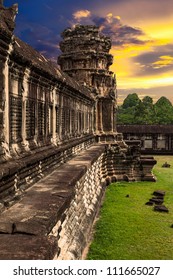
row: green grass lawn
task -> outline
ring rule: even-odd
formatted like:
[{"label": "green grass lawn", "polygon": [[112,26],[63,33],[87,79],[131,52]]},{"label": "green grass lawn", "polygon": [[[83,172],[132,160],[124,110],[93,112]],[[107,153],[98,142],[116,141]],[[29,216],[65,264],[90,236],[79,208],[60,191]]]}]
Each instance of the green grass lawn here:
[{"label": "green grass lawn", "polygon": [[[173,228],[170,227],[173,223],[173,156],[155,156],[157,163],[153,171],[157,178],[157,182],[135,182],[131,183],[125,182],[118,182],[112,184],[107,188],[103,205],[100,211],[100,216],[95,228],[95,233],[88,254],[87,259],[92,260],[155,260],[173,260]],[[166,192],[164,200],[164,205],[169,209],[169,213],[162,213],[154,211],[152,206],[148,206],[144,204],[152,197],[153,190],[163,190]],[[171,164],[171,168],[162,168],[161,166],[166,161]]]}]

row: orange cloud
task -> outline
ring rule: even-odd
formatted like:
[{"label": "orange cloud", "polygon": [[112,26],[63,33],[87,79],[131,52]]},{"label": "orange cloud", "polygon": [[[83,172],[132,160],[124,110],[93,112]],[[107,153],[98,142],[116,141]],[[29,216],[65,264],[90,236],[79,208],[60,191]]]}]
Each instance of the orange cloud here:
[{"label": "orange cloud", "polygon": [[169,65],[173,65],[173,56],[168,56],[164,55],[166,56],[162,56],[158,57],[160,58],[160,60],[155,62],[152,64],[154,68],[160,68],[165,67]]},{"label": "orange cloud", "polygon": [[85,18],[90,16],[91,14],[92,13],[88,10],[79,10],[74,13],[73,14],[74,19],[76,20],[80,20],[81,18]]}]

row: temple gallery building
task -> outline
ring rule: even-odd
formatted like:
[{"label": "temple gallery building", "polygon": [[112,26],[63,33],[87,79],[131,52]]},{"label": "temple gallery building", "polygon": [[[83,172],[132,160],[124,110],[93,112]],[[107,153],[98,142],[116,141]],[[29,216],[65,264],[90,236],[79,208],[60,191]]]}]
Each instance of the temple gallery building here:
[{"label": "temple gallery building", "polygon": [[142,153],[151,154],[172,154],[173,152],[173,125],[117,125],[117,128],[118,132],[122,133],[123,137],[126,142],[133,140],[140,140],[141,150]]},{"label": "temple gallery building", "polygon": [[109,53],[111,46],[111,39],[100,32],[98,27],[90,25],[85,26],[79,25],[63,31],[60,46],[62,52],[58,59],[58,64],[55,64],[14,35],[15,19],[18,8],[16,4],[7,9],[0,0],[0,234],[0,259],[81,259],[83,251],[88,242],[94,219],[99,209],[106,186],[113,182],[122,180],[131,181],[156,181],[151,170],[156,161],[151,157],[140,156],[140,141],[132,140],[127,143],[123,140],[122,133],[117,132],[116,119],[116,112],[117,100],[115,75],[108,69],[113,62],[113,56]]}]

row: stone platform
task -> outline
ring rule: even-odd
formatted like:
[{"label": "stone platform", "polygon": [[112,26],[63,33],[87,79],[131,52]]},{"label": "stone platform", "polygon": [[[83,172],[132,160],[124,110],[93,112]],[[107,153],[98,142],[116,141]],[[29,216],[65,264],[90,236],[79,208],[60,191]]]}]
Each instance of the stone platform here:
[{"label": "stone platform", "polygon": [[[24,195],[19,201],[1,214],[0,219],[0,259],[51,259],[60,257],[62,258],[77,258],[72,256],[71,250],[69,250],[69,246],[78,242],[76,246],[75,251],[79,258],[83,248],[86,244],[87,240],[87,234],[95,217],[103,192],[100,170],[100,158],[104,151],[104,145],[96,145],[85,151],[41,180],[28,189]],[[66,246],[63,246],[63,240],[69,235]],[[77,241],[74,242],[74,239],[82,239]],[[65,247],[67,247],[64,253]]]},{"label": "stone platform", "polygon": [[153,158],[147,159],[132,156],[128,157],[128,153],[126,150],[127,159],[118,145],[112,146],[109,144],[94,144],[89,149],[81,151],[80,154],[72,158],[61,166],[57,166],[54,171],[27,189],[18,197],[18,201],[13,201],[14,204],[1,213],[0,218],[0,259],[81,259],[83,251],[88,242],[92,226],[99,209],[106,186],[112,182],[123,180],[135,180],[137,173],[140,180],[146,176],[145,162],[151,161],[150,165],[152,168]]}]

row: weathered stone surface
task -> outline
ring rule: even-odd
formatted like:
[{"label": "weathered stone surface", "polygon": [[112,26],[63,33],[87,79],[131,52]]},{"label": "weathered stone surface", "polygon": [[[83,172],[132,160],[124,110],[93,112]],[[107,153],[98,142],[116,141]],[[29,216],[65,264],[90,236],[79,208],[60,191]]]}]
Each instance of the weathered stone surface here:
[{"label": "weathered stone surface", "polygon": [[[13,35],[15,8],[4,8],[1,4],[0,9],[0,58],[2,62],[0,66],[0,173],[0,197],[3,207],[0,217],[0,258],[17,259],[45,259],[49,258],[66,259],[80,259],[83,248],[87,242],[94,219],[99,209],[105,187],[113,181],[122,180],[154,180],[150,170],[155,163],[153,158],[144,159],[140,157],[137,143],[127,146],[123,141],[121,134],[116,133],[115,117],[116,111],[116,82],[115,77],[109,68],[112,63],[112,56],[109,52],[111,45],[111,39],[100,33],[98,27],[92,26],[77,26],[73,29],[67,29],[63,34],[64,40],[61,44],[62,54],[59,59],[62,69],[50,62],[42,55]],[[51,234],[56,239],[48,239]],[[101,144],[95,144],[97,140]]]},{"label": "weathered stone surface", "polygon": [[171,124],[166,125],[166,124],[158,125],[160,124],[151,125],[137,124],[139,125],[131,124],[127,125],[123,124],[117,124],[117,130],[118,132],[123,134],[124,141],[128,144],[129,140],[134,138],[137,139],[132,141],[140,141],[141,143],[141,152],[146,155],[151,154],[155,155],[154,154],[158,155],[160,154],[164,155],[172,154],[173,148],[173,144],[171,140],[173,136],[173,125]]},{"label": "weathered stone surface", "polygon": [[147,205],[151,206],[155,203],[153,201],[149,201],[144,204]]},{"label": "weathered stone surface", "polygon": [[158,198],[154,197],[149,200],[157,205],[161,205],[163,202],[163,198]]},{"label": "weathered stone surface", "polygon": [[170,168],[171,165],[166,162],[161,166],[164,168]]},{"label": "weathered stone surface", "polygon": [[164,205],[156,205],[155,207],[154,205],[154,210],[160,212],[167,212],[168,213],[169,212],[168,208]]},{"label": "weathered stone surface", "polygon": [[[32,255],[32,245],[29,250],[29,246],[35,240],[32,236],[38,237],[52,235],[57,239],[58,245],[61,249],[60,259],[70,258],[70,254],[75,258],[80,258],[84,247],[86,244],[89,232],[98,209],[104,189],[101,186],[100,168],[102,155],[104,151],[104,145],[95,145],[88,150],[82,153],[84,155],[77,156],[75,163],[73,159],[63,166],[53,172],[28,189],[25,196],[14,205],[0,215],[0,231],[9,237],[9,244],[12,240],[11,235],[19,242],[19,236],[28,236],[22,239],[23,245],[22,250],[13,256],[11,250],[9,253],[9,259],[15,259],[20,256],[22,259],[33,258],[37,259],[39,252],[34,258]],[[69,249],[62,245],[64,241],[65,236],[68,236]],[[5,258],[3,253],[0,252],[0,259]],[[0,243],[4,240],[1,236],[5,236],[0,234]],[[86,160],[87,153],[90,157]],[[25,239],[29,243],[25,245]],[[22,257],[26,249],[26,255]],[[46,254],[43,259],[48,257]],[[56,252],[58,255],[59,249]]]},{"label": "weathered stone surface", "polygon": [[8,33],[6,34],[11,34],[13,32],[15,25],[14,21],[15,19],[16,13],[17,15],[18,8],[17,4],[15,4],[10,8],[5,8],[1,3],[0,8],[0,25],[4,32]]},{"label": "weathered stone surface", "polygon": [[63,72],[68,73],[68,75],[85,84],[89,87],[97,98],[96,116],[96,132],[100,136],[104,134],[107,141],[110,133],[111,137],[116,131],[115,119],[116,105],[116,100],[117,96],[116,91],[116,80],[109,68],[113,61],[113,56],[109,53],[111,46],[110,38],[100,33],[98,27],[90,25],[85,26],[81,25],[78,25],[73,28],[66,29],[62,34],[63,41],[60,44],[60,48],[62,53],[58,58],[58,62],[60,65]]},{"label": "weathered stone surface", "polygon": [[13,223],[5,222],[0,222],[0,234],[6,233],[7,234],[12,234],[14,226]]},{"label": "weathered stone surface", "polygon": [[161,190],[155,190],[153,193],[153,195],[160,197],[164,197],[165,195],[165,191]]},{"label": "weathered stone surface", "polygon": [[54,258],[58,250],[57,245],[56,239],[52,237],[47,237],[41,236],[37,237],[28,235],[2,235],[1,233],[0,240],[0,259],[3,260],[50,260]]}]

